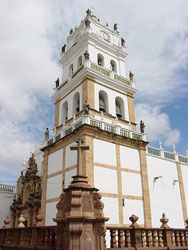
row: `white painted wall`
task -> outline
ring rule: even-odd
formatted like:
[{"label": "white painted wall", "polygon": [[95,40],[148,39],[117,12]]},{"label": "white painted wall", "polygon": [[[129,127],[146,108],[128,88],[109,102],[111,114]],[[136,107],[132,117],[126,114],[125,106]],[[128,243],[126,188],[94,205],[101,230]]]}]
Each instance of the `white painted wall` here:
[{"label": "white painted wall", "polygon": [[181,168],[183,181],[184,190],[185,194],[186,203],[187,213],[188,211],[188,166],[186,165],[181,164]]},{"label": "white painted wall", "polygon": [[106,223],[109,224],[119,224],[119,216],[118,199],[116,198],[106,197],[102,197],[102,199],[101,199],[104,204],[104,211],[103,209],[104,215],[105,217],[109,217],[110,218],[108,222]]},{"label": "white painted wall", "polygon": [[[180,228],[184,227],[184,223],[182,210],[182,206],[180,194],[179,183],[177,182],[173,186],[173,181],[178,179],[177,168],[176,163],[171,161],[147,155],[148,178],[149,182],[149,187],[151,204],[152,222],[152,227],[158,227],[161,225],[160,220],[163,212],[165,213],[167,218],[169,219],[169,223],[168,223],[170,227]],[[161,176],[163,177],[159,178],[154,184],[154,177]]]},{"label": "white painted wall", "polygon": [[122,187],[122,191],[123,195],[129,195],[138,196],[142,196],[142,189],[141,176],[140,174],[125,172],[121,171]]},{"label": "white painted wall", "polygon": [[47,179],[47,189],[46,198],[47,200],[50,199],[59,197],[62,192],[62,174],[55,176]]},{"label": "white painted wall", "polygon": [[70,146],[75,145],[76,145],[75,141],[74,143],[72,143],[67,146],[66,147],[65,165],[65,169],[66,168],[73,166],[77,164],[77,151],[75,150],[70,150]]},{"label": "white painted wall", "polygon": [[53,225],[57,225],[57,223],[53,221],[53,218],[56,218],[56,215],[57,211],[56,206],[57,202],[50,202],[52,203],[47,203],[46,206],[46,210],[45,225],[48,226]]},{"label": "white painted wall", "polygon": [[72,169],[74,170],[71,170],[65,173],[65,188],[67,188],[70,183],[71,185],[72,179],[73,181],[72,176],[75,176],[77,173],[77,169]]},{"label": "white painted wall", "polygon": [[115,144],[104,141],[98,139],[94,139],[94,162],[110,165],[116,166],[116,146]]},{"label": "white painted wall", "polygon": [[141,200],[135,200],[125,199],[124,202],[123,212],[124,224],[126,224],[130,225],[131,223],[131,221],[129,219],[130,216],[134,214],[135,215],[139,217],[139,220],[137,222],[138,224],[142,224],[143,226],[144,222],[144,218],[143,201]]},{"label": "white painted wall", "polygon": [[15,193],[16,195],[16,190],[14,193],[6,191],[4,191],[0,190],[0,227],[1,229],[4,225],[4,221],[6,217],[7,215],[11,221],[11,214],[10,207],[12,204]]},{"label": "white painted wall", "polygon": [[119,93],[119,92],[112,90],[106,87],[100,85],[96,83],[94,84],[95,100],[95,109],[98,110],[99,110],[99,92],[102,90],[106,92],[108,96],[108,104],[109,108],[108,109],[110,114],[114,116],[116,116],[116,111],[115,98],[118,97],[122,98],[123,102],[124,100],[125,119],[125,120],[129,121],[128,101],[127,96]]},{"label": "white painted wall", "polygon": [[139,151],[135,149],[129,148],[124,146],[120,146],[120,160],[121,168],[125,168],[129,169],[136,170],[140,171],[140,160]]},{"label": "white painted wall", "polygon": [[56,172],[61,171],[63,167],[63,149],[61,149],[55,152],[50,154],[48,158],[48,175],[49,175]]},{"label": "white painted wall", "polygon": [[100,190],[100,192],[110,193],[114,193],[116,194],[118,193],[117,176],[117,171],[115,170],[110,169],[96,166],[94,166],[94,186]]},{"label": "white painted wall", "polygon": [[59,121],[59,125],[63,124],[62,123],[62,119],[63,105],[66,100],[68,103],[68,119],[72,118],[73,116],[73,98],[75,93],[78,92],[79,92],[80,96],[80,111],[82,108],[82,87],[81,85],[79,86],[75,89],[68,95],[60,101],[60,110]]}]

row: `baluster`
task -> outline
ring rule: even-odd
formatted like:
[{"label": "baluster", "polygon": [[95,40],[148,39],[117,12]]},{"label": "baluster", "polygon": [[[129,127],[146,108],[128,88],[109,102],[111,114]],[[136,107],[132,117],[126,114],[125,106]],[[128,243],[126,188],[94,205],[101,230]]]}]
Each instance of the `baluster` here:
[{"label": "baluster", "polygon": [[104,237],[104,249],[106,249],[106,232],[105,230]]},{"label": "baluster", "polygon": [[126,230],[124,231],[125,235],[125,246],[127,247],[131,247],[131,243],[130,230]]},{"label": "baluster", "polygon": [[116,234],[116,230],[112,229],[111,231],[110,229],[111,241],[111,248],[116,248],[117,247]]},{"label": "baluster", "polygon": [[143,230],[141,234],[142,240],[142,247],[146,248],[145,247],[147,246],[146,241],[146,232],[144,231]]},{"label": "baluster", "polygon": [[159,247],[164,247],[163,233],[162,231],[159,231]]},{"label": "baluster", "polygon": [[118,230],[118,248],[122,248],[125,247],[124,235],[124,231],[122,230]]},{"label": "baluster", "polygon": [[180,236],[179,231],[175,231],[175,238],[176,246],[180,246]]},{"label": "baluster", "polygon": [[149,230],[147,233],[147,246],[150,247],[152,246],[152,232]]},{"label": "baluster", "polygon": [[188,231],[186,231],[185,234],[185,243],[187,247],[188,245]]},{"label": "baluster", "polygon": [[172,234],[172,245],[175,246],[176,246],[175,235],[174,231],[173,230],[171,236]]},{"label": "baluster", "polygon": [[185,240],[184,235],[184,231],[180,231],[180,240],[181,246],[185,246]]},{"label": "baluster", "polygon": [[153,230],[153,245],[154,247],[158,247],[158,237],[156,229],[154,232]]}]

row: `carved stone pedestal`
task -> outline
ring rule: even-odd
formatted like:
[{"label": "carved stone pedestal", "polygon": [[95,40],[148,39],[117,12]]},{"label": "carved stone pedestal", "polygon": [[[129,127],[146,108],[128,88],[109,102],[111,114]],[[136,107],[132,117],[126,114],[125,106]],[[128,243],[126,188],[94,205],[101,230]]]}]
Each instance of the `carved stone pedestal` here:
[{"label": "carved stone pedestal", "polygon": [[54,220],[57,224],[57,240],[56,249],[71,250],[101,250],[105,249],[105,222],[109,219],[104,217],[103,210],[104,206],[101,200],[101,196],[98,192],[98,189],[92,187],[88,184],[86,176],[73,176],[73,180],[69,187],[64,190],[60,197],[60,200],[57,205],[58,212]]}]

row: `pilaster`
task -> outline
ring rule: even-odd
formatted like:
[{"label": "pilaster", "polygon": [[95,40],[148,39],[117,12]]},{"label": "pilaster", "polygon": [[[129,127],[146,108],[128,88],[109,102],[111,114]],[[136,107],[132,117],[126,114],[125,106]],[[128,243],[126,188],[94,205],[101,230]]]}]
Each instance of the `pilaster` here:
[{"label": "pilaster", "polygon": [[59,126],[59,120],[60,106],[60,101],[58,100],[55,104],[55,117],[54,126],[55,128]]}]

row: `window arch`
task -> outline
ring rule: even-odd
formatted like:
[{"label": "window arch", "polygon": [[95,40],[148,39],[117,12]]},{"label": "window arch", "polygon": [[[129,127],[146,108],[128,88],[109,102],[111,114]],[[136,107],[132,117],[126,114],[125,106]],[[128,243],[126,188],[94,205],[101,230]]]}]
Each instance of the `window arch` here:
[{"label": "window arch", "polygon": [[66,122],[68,119],[68,103],[69,102],[65,101],[62,107],[62,123]]},{"label": "window arch", "polygon": [[73,116],[80,112],[80,94],[81,93],[77,92],[74,94],[73,101]]},{"label": "window arch", "polygon": [[104,57],[100,54],[98,54],[97,57],[97,64],[100,66],[104,66]]},{"label": "window arch", "polygon": [[69,75],[73,75],[73,64],[71,64],[69,68]]},{"label": "window arch", "polygon": [[108,113],[108,96],[106,92],[102,90],[99,92],[99,111],[104,111],[102,112]]},{"label": "window arch", "polygon": [[125,113],[124,102],[122,98],[120,97],[116,97],[115,100],[116,111],[116,115],[118,118],[125,119]]},{"label": "window arch", "polygon": [[83,62],[82,61],[82,56],[79,56],[77,66],[77,68],[80,68],[81,67]]},{"label": "window arch", "polygon": [[111,60],[110,63],[112,71],[117,72],[117,68],[116,63],[114,60]]}]

